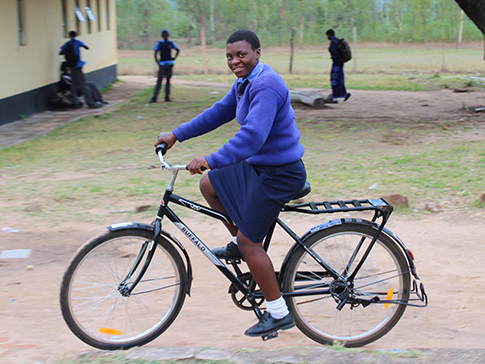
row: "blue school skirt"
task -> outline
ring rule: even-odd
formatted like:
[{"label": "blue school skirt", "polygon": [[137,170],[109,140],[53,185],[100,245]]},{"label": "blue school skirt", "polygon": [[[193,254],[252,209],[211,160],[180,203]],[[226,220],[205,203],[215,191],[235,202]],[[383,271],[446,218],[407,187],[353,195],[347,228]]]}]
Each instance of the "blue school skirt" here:
[{"label": "blue school skirt", "polygon": [[251,165],[245,161],[219,169],[211,170],[208,176],[215,191],[225,209],[230,217],[243,235],[250,240],[257,243],[261,243],[266,235],[271,225],[277,217],[284,205],[296,196],[303,186],[306,180],[306,173],[303,161],[299,161],[280,166],[265,166]]}]

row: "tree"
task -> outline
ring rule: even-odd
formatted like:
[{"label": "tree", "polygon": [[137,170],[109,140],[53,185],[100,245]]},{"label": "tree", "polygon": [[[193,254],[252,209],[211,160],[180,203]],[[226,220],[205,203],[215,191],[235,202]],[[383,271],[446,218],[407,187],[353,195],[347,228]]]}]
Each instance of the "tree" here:
[{"label": "tree", "polygon": [[485,35],[485,2],[482,0],[455,0],[458,5],[462,8],[465,13],[475,24],[481,32]]}]

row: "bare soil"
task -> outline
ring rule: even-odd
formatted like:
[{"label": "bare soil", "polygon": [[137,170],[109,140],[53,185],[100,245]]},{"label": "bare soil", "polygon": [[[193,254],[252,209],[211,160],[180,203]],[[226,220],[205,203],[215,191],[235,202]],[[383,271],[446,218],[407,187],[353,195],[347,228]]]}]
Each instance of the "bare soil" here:
[{"label": "bare soil", "polygon": [[[485,249],[485,211],[463,212],[454,210],[414,217],[394,215],[388,225],[414,253],[419,275],[429,294],[429,308],[408,308],[398,325],[388,335],[366,348],[439,348],[485,349],[483,337],[485,324],[482,305],[485,300]],[[33,363],[37,361],[48,363],[94,350],[77,339],[68,329],[61,316],[58,299],[60,281],[70,258],[81,244],[104,229],[107,224],[125,221],[123,216],[106,213],[106,219],[98,224],[73,223],[49,227],[49,222],[32,224],[28,221],[5,217],[0,228],[12,227],[20,232],[0,232],[0,252],[9,249],[33,249],[29,259],[0,259],[0,363]],[[164,226],[185,245],[191,257],[194,270],[194,280],[192,293],[172,327],[148,346],[182,346],[274,349],[292,346],[309,346],[317,344],[295,329],[283,332],[278,339],[266,342],[243,335],[244,330],[255,322],[254,314],[236,309],[227,291],[229,284],[213,266],[172,226]],[[433,92],[396,92],[352,91],[352,98],[345,103],[333,104],[321,110],[315,110],[302,105],[295,105],[298,118],[334,120],[394,120],[397,125],[412,128],[417,126],[440,128],[457,140],[485,140],[484,114],[473,110],[485,104],[485,92],[459,93],[445,90]],[[185,219],[202,240],[214,247],[226,244],[228,239],[226,232],[220,224],[203,218],[191,217]],[[126,83],[117,83],[104,97],[109,101],[129,96],[135,91],[155,82],[154,77],[122,76]],[[400,143],[422,143],[428,140],[417,140],[412,133],[390,133],[384,134],[376,141],[379,147],[388,148]],[[278,268],[291,243],[278,234],[269,254]],[[313,218],[290,216],[284,219],[300,233],[322,221]],[[183,83],[175,78],[174,85]],[[463,122],[470,126],[463,129]]]}]

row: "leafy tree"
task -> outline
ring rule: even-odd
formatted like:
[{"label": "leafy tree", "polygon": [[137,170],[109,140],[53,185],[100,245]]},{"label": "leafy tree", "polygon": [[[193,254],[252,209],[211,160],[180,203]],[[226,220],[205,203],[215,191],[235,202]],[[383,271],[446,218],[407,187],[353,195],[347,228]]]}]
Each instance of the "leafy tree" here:
[{"label": "leafy tree", "polygon": [[190,46],[192,43],[222,46],[227,36],[237,29],[250,29],[256,32],[265,46],[287,46],[290,42],[291,28],[295,27],[296,31],[295,38],[301,46],[326,43],[325,31],[330,28],[334,29],[339,37],[352,38],[353,28],[357,27],[358,41],[415,42],[443,41],[450,42],[457,41],[460,28],[460,9],[458,3],[477,25],[473,24],[469,19],[464,19],[462,32],[464,40],[480,40],[484,38],[477,27],[483,31],[485,25],[485,2],[481,0],[456,0],[456,3],[448,0],[233,0],[229,1],[219,0],[117,0],[118,20],[118,39],[121,48],[151,48],[153,43],[159,38],[160,30],[165,28],[170,30],[172,37],[185,38]]}]

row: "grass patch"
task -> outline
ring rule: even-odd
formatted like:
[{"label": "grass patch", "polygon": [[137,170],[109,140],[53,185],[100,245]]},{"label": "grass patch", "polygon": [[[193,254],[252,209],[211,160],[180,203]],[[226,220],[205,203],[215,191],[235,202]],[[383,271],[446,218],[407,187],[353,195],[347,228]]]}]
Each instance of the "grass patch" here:
[{"label": "grass patch", "polygon": [[[483,45],[477,42],[465,44],[457,50],[454,44],[443,48],[441,44],[411,45],[401,46],[394,44],[358,44],[353,54],[354,58],[345,67],[347,85],[349,89],[376,90],[399,90],[403,91],[436,90],[446,88],[458,88],[481,89],[484,85],[485,67],[483,63]],[[271,65],[282,76],[289,87],[304,87],[330,89],[329,76],[331,63],[326,43],[321,47],[307,47],[295,50],[292,75],[289,71],[289,48],[277,47],[263,48],[261,62]],[[177,58],[173,74],[188,80],[227,82],[232,83],[235,79],[225,63],[225,50],[221,48],[208,48],[207,55],[209,74],[205,76],[203,59],[199,46],[182,50],[181,56]],[[119,50],[118,70],[120,74],[156,75],[158,69],[153,59],[153,51],[131,51]]]},{"label": "grass patch", "polygon": [[383,356],[392,359],[419,359],[423,357],[423,353],[418,351],[408,350],[385,350],[381,349],[383,350],[363,350],[362,352],[364,353],[371,354],[375,356]]},{"label": "grass patch", "polygon": [[[221,98],[221,94],[214,94],[210,87],[201,92],[194,93],[192,88],[177,86],[173,88],[174,103],[145,104],[151,95],[152,88],[141,91],[122,104],[114,111],[98,116],[92,115],[56,129],[33,140],[0,150],[0,217],[9,215],[54,223],[73,220],[96,222],[104,216],[112,220],[119,219],[120,215],[110,215],[111,211],[132,210],[135,205],[152,204],[152,208],[140,215],[148,219],[152,216],[169,178],[170,173],[160,171],[153,146],[159,132],[171,130],[181,123],[187,121]],[[451,143],[449,137],[441,136],[433,138],[436,142],[414,145],[394,143],[388,134],[400,135],[428,136],[441,130],[433,125],[417,126],[411,122],[398,128],[390,121],[376,121],[326,120],[321,116],[315,116],[310,119],[297,109],[297,119],[306,151],[304,158],[312,188],[311,200],[325,200],[359,198],[375,198],[394,193],[400,193],[409,197],[412,206],[421,201],[447,201],[450,207],[483,208],[476,200],[482,191],[485,178],[485,141]],[[170,163],[186,163],[195,156],[204,155],[218,148],[238,131],[238,125],[234,121],[202,137],[177,144],[169,153],[167,158]],[[203,201],[198,189],[199,177],[181,173],[177,179],[176,193],[199,202]],[[29,203],[35,203],[40,207],[32,212],[24,211]],[[368,190],[375,182],[378,186],[376,190]]]},{"label": "grass patch", "polygon": [[168,360],[157,360],[135,359],[131,359],[126,357],[131,351],[127,351],[125,352],[97,352],[85,354],[76,359],[65,359],[56,363],[59,364],[232,364],[235,362],[224,360],[221,361],[211,360],[183,359],[183,360],[174,359]]}]

